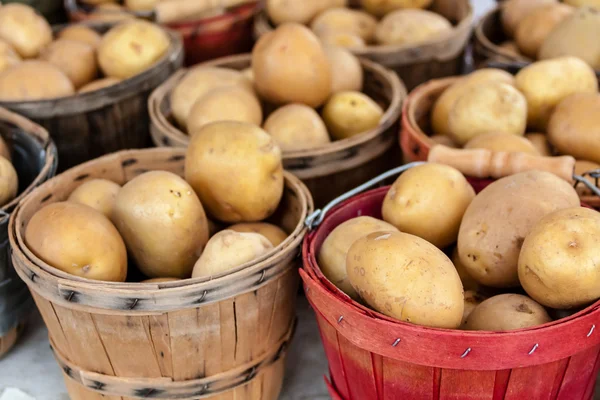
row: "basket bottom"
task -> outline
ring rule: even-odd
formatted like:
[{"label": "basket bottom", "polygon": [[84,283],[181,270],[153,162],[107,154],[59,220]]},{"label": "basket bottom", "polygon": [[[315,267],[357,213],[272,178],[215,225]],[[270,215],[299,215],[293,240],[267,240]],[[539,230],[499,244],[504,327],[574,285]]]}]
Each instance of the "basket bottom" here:
[{"label": "basket bottom", "polygon": [[3,336],[0,336],[0,359],[9,352],[16,343],[23,329],[23,325],[18,325]]}]

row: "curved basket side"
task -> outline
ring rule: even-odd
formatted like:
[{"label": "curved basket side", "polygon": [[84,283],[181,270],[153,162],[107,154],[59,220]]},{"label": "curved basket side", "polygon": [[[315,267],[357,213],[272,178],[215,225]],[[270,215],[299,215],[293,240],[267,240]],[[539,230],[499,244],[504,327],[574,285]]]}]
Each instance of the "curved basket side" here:
[{"label": "curved basket side", "polygon": [[19,337],[22,330],[22,326],[16,326],[11,329],[3,335],[0,335],[0,359],[5,355],[13,348],[17,341]]}]

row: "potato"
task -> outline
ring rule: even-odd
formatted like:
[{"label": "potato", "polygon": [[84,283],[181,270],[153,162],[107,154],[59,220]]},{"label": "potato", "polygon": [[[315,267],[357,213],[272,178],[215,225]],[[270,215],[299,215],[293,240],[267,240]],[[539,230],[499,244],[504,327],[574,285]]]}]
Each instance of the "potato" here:
[{"label": "potato", "polygon": [[48,62],[54,65],[64,72],[71,81],[76,89],[81,87],[94,80],[98,73],[98,68],[96,62],[96,57],[94,49],[89,45],[80,41],[74,41],[66,39],[60,39],[53,42],[40,53],[40,59]]},{"label": "potato", "polygon": [[302,104],[289,104],[274,111],[267,119],[263,127],[265,131],[271,135],[283,152],[310,149],[326,145],[331,142],[328,133],[324,123],[316,111],[309,107]]},{"label": "potato", "polygon": [[497,331],[505,331],[528,328],[547,323],[552,320],[546,311],[542,306],[526,296],[515,294],[501,294],[490,298],[484,301],[471,312],[464,327],[468,330]]},{"label": "potato", "polygon": [[332,69],[334,73],[332,77],[332,93],[336,93],[342,91],[361,91],[363,86],[363,70],[359,59],[349,51],[343,48],[335,46],[326,46],[325,51]]},{"label": "potato", "polygon": [[37,56],[42,49],[52,41],[52,30],[48,22],[31,7],[23,4],[13,3],[4,5],[0,9],[0,38],[10,44],[18,53],[23,58],[33,58]]},{"label": "potato", "polygon": [[412,9],[414,8],[421,9],[428,8],[433,2],[433,0],[361,0],[360,3],[363,9],[372,14],[378,17],[382,17],[395,10],[408,8]]},{"label": "potato", "polygon": [[305,0],[301,1],[293,0],[266,0],[266,10],[269,17],[272,22],[277,25],[289,22],[293,22],[303,24],[308,24],[316,15],[325,10],[332,7],[345,7],[348,0]]},{"label": "potato", "polygon": [[581,7],[587,6],[596,8],[600,8],[600,1],[598,0],[563,0],[564,3],[578,8]]},{"label": "potato", "polygon": [[67,201],[73,202],[86,205],[100,212],[110,219],[112,218],[113,212],[115,205],[117,195],[121,188],[121,186],[109,180],[103,179],[92,179],[82,184],[71,193]]},{"label": "potato", "polygon": [[515,41],[505,41],[498,45],[498,47],[506,52],[507,52],[516,57],[524,56],[522,55]]},{"label": "potato", "polygon": [[375,39],[377,43],[385,45],[413,45],[418,44],[436,39],[452,31],[452,25],[447,19],[440,15],[430,11],[410,9],[395,11],[385,16],[377,26],[375,33]]},{"label": "potato", "polygon": [[346,8],[331,8],[318,15],[312,22],[310,26],[312,30],[319,36],[328,32],[345,32],[354,34],[358,36],[366,42],[370,42],[373,39],[377,25],[377,21],[374,17],[363,11]]},{"label": "potato", "polygon": [[249,81],[253,84],[254,80],[254,76],[253,71],[251,67],[249,67],[241,71],[242,75]]},{"label": "potato", "polygon": [[328,100],[322,110],[322,116],[329,132],[333,138],[339,140],[351,137],[368,131],[377,127],[383,117],[384,111],[376,102],[366,95],[360,92],[354,91],[343,91],[335,94]]},{"label": "potato", "polygon": [[185,167],[185,178],[195,190],[204,205],[212,216],[224,222],[251,222],[264,220],[276,210],[283,193],[284,183],[281,151],[270,135],[260,128],[247,123],[224,121],[207,125],[191,137],[187,152]]},{"label": "potato", "polygon": [[443,145],[447,147],[454,148],[458,148],[459,146],[449,137],[445,135],[434,135],[429,138],[436,144],[438,144]]},{"label": "potato", "polygon": [[233,86],[227,86],[214,89],[198,99],[191,108],[187,120],[188,134],[193,135],[206,125],[218,121],[234,121],[245,122],[261,126],[263,117],[261,105],[258,99],[245,88]]},{"label": "potato", "polygon": [[81,0],[82,3],[90,5],[94,5],[107,4],[115,3],[119,0]]},{"label": "potato", "polygon": [[18,189],[18,178],[17,173],[15,169],[11,163],[9,159],[5,158],[4,156],[0,156],[0,206],[4,206],[16,197]]},{"label": "potato", "polygon": [[493,287],[511,287],[518,286],[517,264],[520,250],[525,237],[537,222],[546,215],[557,210],[578,206],[579,199],[575,190],[569,183],[550,173],[538,171],[530,171],[509,176],[493,182],[477,195],[465,212],[458,235],[458,251],[461,262],[470,275],[481,284]]},{"label": "potato", "polygon": [[122,6],[118,4],[110,3],[105,3],[97,6],[92,12],[88,14],[88,20],[93,21],[112,22],[112,23],[135,19],[135,15],[129,12]]},{"label": "potato", "polygon": [[[576,160],[574,174],[582,176],[587,172],[598,170],[600,170],[600,164],[592,162],[585,160]],[[580,196],[593,195],[592,191],[588,187],[579,182],[575,188],[577,192]],[[594,185],[595,183],[595,179],[589,176],[583,176]],[[575,185],[575,181],[571,182]]]},{"label": "potato", "polygon": [[550,60],[540,61],[523,68],[516,76],[516,87],[523,93],[527,100],[528,118],[528,125],[536,130],[546,131],[548,121],[556,105],[571,94],[578,93],[598,93],[598,82],[594,70],[581,60],[573,57],[563,57]]},{"label": "potato", "polygon": [[150,278],[166,277],[189,278],[194,265],[208,240],[208,228],[206,216],[202,205],[191,186],[180,177],[167,171],[150,171],[136,177],[124,185],[118,193],[114,207],[113,219],[140,271]]},{"label": "potato", "polygon": [[550,4],[556,4],[558,0],[507,0],[502,3],[501,21],[505,32],[509,37],[513,37],[521,20],[526,16],[539,7],[541,7]]},{"label": "potato", "polygon": [[489,81],[474,85],[464,92],[454,103],[448,115],[448,123],[449,135],[457,144],[463,144],[480,135],[497,132],[521,136],[525,133],[527,121],[527,102],[524,96],[517,89],[506,83]]},{"label": "potato", "polygon": [[9,43],[5,41],[0,39],[0,73],[5,70],[14,65],[21,63],[21,58],[18,54]]},{"label": "potato", "polygon": [[461,328],[464,329],[468,318],[475,308],[481,304],[487,298],[473,290],[469,290],[464,292],[464,306],[463,317],[461,323]]},{"label": "potato", "polygon": [[[458,170],[446,165],[430,163],[411,168],[398,177],[388,192],[383,202],[382,209],[383,219],[403,232],[409,233],[420,237],[440,248],[446,247],[456,241],[462,217],[465,211],[475,196],[474,190],[463,175]],[[443,202],[438,201],[443,198]]]},{"label": "potato", "polygon": [[149,279],[142,281],[140,282],[142,283],[160,283],[178,281],[182,279],[176,278],[151,278],[153,279]]},{"label": "potato", "polygon": [[463,289],[458,274],[448,257],[440,250],[423,239],[406,233],[396,232],[375,232],[361,238],[352,244],[347,254],[347,271],[350,282],[361,298],[377,311],[399,320],[429,327],[454,329],[460,326],[464,309]]},{"label": "potato", "polygon": [[152,11],[155,7],[162,0],[124,0],[124,6],[130,10],[137,11]]},{"label": "potato", "polygon": [[66,75],[57,67],[47,62],[33,61],[25,61],[6,70],[0,74],[0,101],[29,101],[49,99],[67,96],[74,94],[74,88],[72,83]]},{"label": "potato", "polygon": [[78,93],[86,93],[95,91],[103,89],[117,84],[121,82],[121,80],[114,78],[105,78],[93,81],[85,85],[79,89]]},{"label": "potato", "polygon": [[260,234],[256,233],[241,233],[226,229],[214,235],[208,242],[204,251],[194,266],[192,277],[194,278],[214,276],[229,271],[258,258],[270,251],[273,247],[270,241]]},{"label": "potato", "polygon": [[51,266],[67,273],[88,279],[121,282],[125,281],[127,273],[127,251],[123,240],[114,226],[104,215],[87,206],[70,202],[57,202],[44,207],[35,213],[26,227],[25,238],[26,244],[35,255]]},{"label": "potato", "polygon": [[174,118],[181,127],[187,128],[187,119],[191,109],[198,99],[205,95],[212,90],[217,88],[234,86],[246,88],[250,93],[254,93],[251,81],[245,76],[238,71],[224,68],[199,66],[192,69],[187,73],[175,87],[171,93],[170,98],[171,107]]},{"label": "potato", "polygon": [[60,31],[58,35],[58,39],[63,39],[68,40],[79,41],[87,44],[91,46],[95,49],[98,47],[102,39],[101,35],[90,27],[83,25],[70,25]]},{"label": "potato", "polygon": [[5,140],[1,135],[0,137],[0,156],[5,158],[9,161],[13,160],[12,159],[11,152],[10,148]]},{"label": "potato", "polygon": [[546,38],[550,33],[559,23],[572,14],[573,8],[564,4],[557,3],[541,7],[536,9],[521,20],[515,33],[515,40],[521,53],[533,59],[535,59],[542,44]]},{"label": "potato", "polygon": [[164,30],[157,25],[141,20],[124,22],[110,29],[103,37],[98,49],[98,59],[100,67],[106,76],[121,79],[126,79],[141,73],[149,69],[166,54],[170,46],[170,39]]},{"label": "potato", "polygon": [[327,279],[342,291],[355,300],[359,300],[359,296],[350,283],[346,269],[347,255],[350,248],[355,241],[371,233],[384,231],[393,232],[399,231],[394,226],[383,221],[369,216],[361,216],[347,220],[336,227],[325,239],[317,255],[318,264],[321,270]]},{"label": "potato", "polygon": [[328,31],[318,34],[318,36],[322,43],[327,46],[333,46],[351,49],[354,48],[362,48],[366,47],[366,42],[359,36],[353,33],[347,32]]},{"label": "potato", "polygon": [[255,79],[255,87],[261,98],[275,104],[302,103],[312,107],[317,107],[324,103],[331,93],[332,85],[332,71],[326,54],[318,38],[307,28],[301,25],[293,23],[287,23],[279,27],[274,31],[261,37],[256,44],[252,52],[252,67]]},{"label": "potato", "polygon": [[519,152],[534,155],[541,155],[530,141],[523,137],[505,133],[489,133],[477,136],[467,142],[464,147],[466,149],[485,149],[497,152]]},{"label": "potato", "polygon": [[462,283],[464,290],[477,291],[482,287],[479,283],[471,277],[466,269],[460,260],[458,252],[458,247],[455,247],[451,255],[451,259],[458,273]]},{"label": "potato", "polygon": [[274,247],[275,247],[282,243],[289,235],[279,227],[270,223],[260,222],[257,223],[242,223],[230,226],[226,229],[231,230],[236,232],[247,233],[256,233],[260,234],[269,240]]},{"label": "potato", "polygon": [[524,137],[531,142],[531,143],[536,149],[539,154],[543,156],[552,156],[553,152],[552,148],[548,140],[546,135],[542,133],[526,133]]}]

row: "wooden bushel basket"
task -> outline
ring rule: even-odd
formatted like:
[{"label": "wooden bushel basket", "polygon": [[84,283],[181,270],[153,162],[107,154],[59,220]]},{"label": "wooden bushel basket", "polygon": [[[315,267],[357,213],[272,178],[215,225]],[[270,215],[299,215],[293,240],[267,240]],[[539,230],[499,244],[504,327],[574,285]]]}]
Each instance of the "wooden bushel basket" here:
[{"label": "wooden bushel basket", "polygon": [[[396,164],[396,141],[397,123],[400,116],[403,101],[406,96],[406,89],[397,76],[385,68],[368,60],[361,59],[364,72],[364,91],[383,107],[385,112],[378,127],[367,132],[346,139],[334,141],[318,148],[283,153],[284,168],[297,176],[306,184],[313,196],[316,206],[323,205],[340,194],[387,170]],[[186,74],[188,70],[180,70],[152,93],[148,102],[151,121],[151,133],[153,141],[157,146],[186,147],[189,142],[189,136],[177,127],[172,116],[170,101],[170,93],[177,84]],[[212,66],[241,70],[250,67],[251,55],[249,54],[221,58],[201,65]]]},{"label": "wooden bushel basket", "polygon": [[[446,399],[535,400],[540,399],[591,400],[600,363],[600,301],[567,318],[531,328],[507,332],[487,332],[435,329],[401,322],[367,308],[352,300],[326,279],[319,268],[316,257],[324,240],[333,229],[346,220],[359,216],[371,216],[381,219],[381,206],[389,187],[383,187],[353,197],[329,211],[319,227],[307,235],[303,245],[303,267],[301,274],[307,298],[315,311],[330,370],[332,382],[328,386],[333,399],[358,400],[408,399],[413,400]],[[483,185],[474,184],[475,191],[481,190]]]},{"label": "wooden bushel basket", "polygon": [[56,149],[46,130],[26,119],[5,109],[0,108],[0,134],[10,147],[11,151],[12,162],[17,172],[19,180],[19,194],[15,199],[0,208],[0,358],[9,351],[17,340],[29,311],[33,305],[26,287],[16,274],[10,261],[8,242],[8,229],[9,217],[19,202],[37,186],[54,175],[56,170],[57,156]]},{"label": "wooden bushel basket", "polygon": [[62,173],[42,186],[23,201],[10,220],[10,238],[15,269],[28,286],[47,326],[53,351],[64,375],[71,400],[120,400],[144,398],[167,399],[209,399],[276,400],[282,384],[286,349],[293,332],[298,284],[297,264],[300,245],[305,233],[304,219],[313,208],[310,194],[298,179],[286,171],[284,196],[277,211],[269,220],[289,233],[288,238],[271,252],[227,274],[165,283],[117,283],[93,281],[70,275],[49,266],[36,257],[24,244],[24,231],[31,216],[44,205],[63,200],[78,186],[89,179],[106,178],[122,184],[147,170],[165,170],[183,175],[185,149],[151,149],[118,152],[92,161]]},{"label": "wooden bushel basket", "polygon": [[[461,74],[464,66],[465,50],[471,37],[473,18],[473,11],[469,0],[434,0],[430,10],[442,15],[454,25],[454,29],[449,33],[438,38],[418,45],[369,45],[363,48],[354,48],[350,49],[355,55],[369,59],[395,71],[403,81],[409,90],[431,79]],[[273,26],[268,17],[265,10],[257,15],[254,28],[255,36],[259,37],[273,30]],[[359,2],[355,0],[350,0],[349,4],[359,6]]]}]

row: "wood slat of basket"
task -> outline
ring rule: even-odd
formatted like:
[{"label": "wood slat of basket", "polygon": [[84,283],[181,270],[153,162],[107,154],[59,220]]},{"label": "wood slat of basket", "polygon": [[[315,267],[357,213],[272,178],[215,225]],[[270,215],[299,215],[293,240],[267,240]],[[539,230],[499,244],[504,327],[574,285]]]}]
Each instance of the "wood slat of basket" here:
[{"label": "wood slat of basket", "polygon": [[21,328],[20,326],[16,326],[16,327],[7,332],[6,334],[0,337],[0,358],[2,358],[14,345],[18,339]]}]

